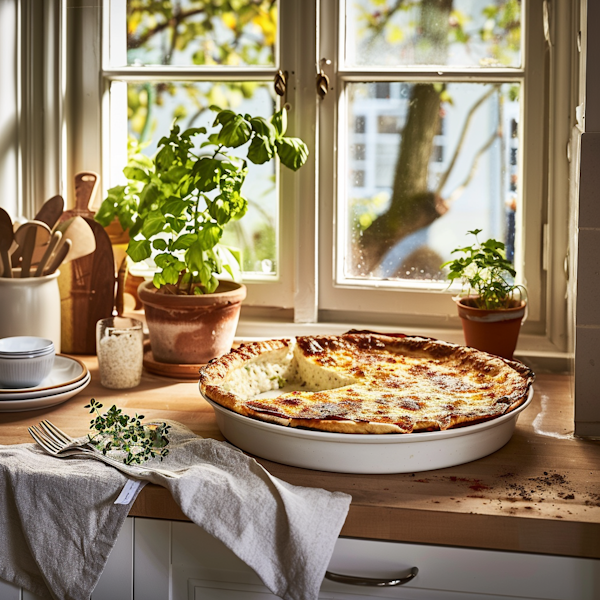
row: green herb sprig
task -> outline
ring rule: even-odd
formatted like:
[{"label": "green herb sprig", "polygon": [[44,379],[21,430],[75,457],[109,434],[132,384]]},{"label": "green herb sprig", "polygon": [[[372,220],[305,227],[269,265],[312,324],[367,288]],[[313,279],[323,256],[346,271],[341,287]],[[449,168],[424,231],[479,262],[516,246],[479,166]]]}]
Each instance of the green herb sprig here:
[{"label": "green herb sprig", "polygon": [[475,237],[475,244],[453,250],[451,254],[462,253],[461,257],[445,262],[440,268],[449,267],[449,272],[447,277],[449,281],[459,280],[462,284],[463,290],[476,308],[491,310],[501,308],[509,308],[515,300],[520,300],[526,295],[525,288],[521,285],[515,283],[514,279],[516,272],[512,264],[505,256],[505,244],[492,238],[480,243],[477,236],[482,230],[476,229],[467,232]]},{"label": "green herb sprig", "polygon": [[147,460],[158,457],[162,461],[169,453],[168,445],[169,441],[167,436],[171,427],[165,423],[154,426],[143,425],[141,421],[145,417],[142,415],[128,416],[114,405],[105,413],[99,412],[104,406],[93,398],[85,408],[90,409],[89,413],[97,415],[90,422],[92,430],[96,432],[88,435],[89,442],[105,455],[110,451],[117,451],[127,454],[123,460],[124,464],[141,464]]}]

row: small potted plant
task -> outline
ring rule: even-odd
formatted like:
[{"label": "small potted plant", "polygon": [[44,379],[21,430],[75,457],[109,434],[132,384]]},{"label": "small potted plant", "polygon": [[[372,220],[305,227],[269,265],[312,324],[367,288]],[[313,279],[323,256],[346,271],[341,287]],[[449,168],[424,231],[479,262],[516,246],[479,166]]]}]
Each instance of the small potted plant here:
[{"label": "small potted plant", "polygon": [[[270,120],[211,107],[217,112],[213,125],[215,132],[208,132],[205,127],[182,130],[175,123],[168,135],[159,141],[157,154],[151,159],[136,153],[124,170],[129,184],[111,188],[95,217],[105,227],[117,217],[123,229],[128,229],[130,239],[126,252],[135,263],[152,258],[156,266],[152,282],[143,282],[138,289],[138,295],[144,306],[154,360],[167,363],[201,364],[230,350],[236,328],[241,304],[246,294],[244,284],[217,278],[226,270],[234,280],[240,257],[218,243],[228,222],[242,218],[247,211],[247,200],[242,194],[242,188],[248,169],[248,161],[261,165],[277,156],[283,165],[295,171],[307,161],[308,149],[300,139],[286,136],[286,110],[276,112]],[[233,155],[229,150],[247,145],[246,158]]]},{"label": "small potted plant", "polygon": [[453,250],[452,253],[460,256],[443,264],[441,268],[448,268],[449,272],[447,277],[451,283],[457,280],[462,284],[461,293],[455,298],[467,345],[512,360],[522,321],[526,311],[526,292],[523,286],[515,283],[516,272],[511,262],[506,259],[505,246],[502,242],[492,239],[479,243],[478,236],[480,229],[467,232],[475,238],[474,244]]}]

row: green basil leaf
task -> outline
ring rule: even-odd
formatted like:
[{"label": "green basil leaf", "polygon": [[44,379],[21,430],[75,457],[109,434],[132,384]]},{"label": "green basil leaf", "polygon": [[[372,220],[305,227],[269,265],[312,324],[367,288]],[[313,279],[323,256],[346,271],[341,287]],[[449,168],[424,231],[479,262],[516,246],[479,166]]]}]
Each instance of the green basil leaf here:
[{"label": "green basil leaf", "polygon": [[153,284],[156,288],[160,288],[163,284],[164,286],[166,282],[164,278],[160,272],[158,272],[154,274],[153,279]]},{"label": "green basil leaf", "polygon": [[131,239],[129,243],[127,249],[127,253],[131,258],[135,262],[140,262],[151,256],[151,246],[149,240],[135,240]]},{"label": "green basil leaf", "polygon": [[277,136],[277,132],[273,124],[268,121],[262,117],[256,117],[250,119],[250,123],[254,132],[258,135],[266,137],[272,144]]},{"label": "green basil leaf", "polygon": [[161,238],[155,238],[152,243],[152,247],[157,250],[162,251],[166,250],[168,246],[167,241]]},{"label": "green basil leaf", "polygon": [[206,223],[198,233],[198,242],[203,250],[207,250],[213,248],[219,241],[223,232],[222,228],[216,223]]},{"label": "green basil leaf", "polygon": [[237,116],[233,111],[226,109],[222,109],[224,110],[218,109],[214,105],[210,107],[212,111],[216,109],[220,111],[217,114],[213,123],[213,128],[219,124],[224,125],[228,123]]},{"label": "green basil leaf", "polygon": [[197,176],[196,185],[197,189],[203,192],[207,192],[216,188],[219,180],[220,168],[220,161],[209,157],[203,157],[197,161],[193,168],[193,173]]},{"label": "green basil leaf", "polygon": [[171,146],[164,146],[158,153],[155,158],[155,162],[158,168],[162,170],[168,169],[173,163],[175,159],[175,154]]},{"label": "green basil leaf", "polygon": [[304,165],[308,157],[308,149],[305,143],[298,138],[293,138],[285,137],[280,139],[276,142],[277,152],[283,165],[294,171],[298,170],[303,165]]},{"label": "green basil leaf", "polygon": [[181,180],[183,178],[188,175],[190,170],[188,167],[181,165],[172,166],[162,178],[163,181],[178,184]]},{"label": "green basil leaf", "polygon": [[185,131],[181,133],[181,137],[185,139],[188,139],[196,135],[204,134],[208,133],[205,127],[200,127],[198,128],[189,128],[185,130]]},{"label": "green basil leaf", "polygon": [[243,145],[250,139],[252,132],[251,124],[240,115],[234,115],[234,117],[223,124],[222,128],[218,135],[219,144],[234,148]]},{"label": "green basil leaf", "polygon": [[148,239],[162,231],[166,222],[165,217],[160,211],[154,211],[149,213],[144,220],[144,223],[141,231],[142,235]]},{"label": "green basil leaf", "polygon": [[162,274],[164,279],[167,284],[177,284],[179,279],[179,275],[180,271],[175,266],[171,265],[162,270]]},{"label": "green basil leaf", "polygon": [[277,138],[281,138],[285,133],[287,129],[287,110],[283,109],[273,114],[271,118],[271,123],[275,129]]},{"label": "green basil leaf", "polygon": [[94,219],[104,227],[107,227],[113,220],[116,214],[116,205],[107,198],[103,201],[95,215]]},{"label": "green basil leaf", "polygon": [[159,196],[159,192],[158,187],[153,183],[145,185],[140,195],[140,202],[138,210],[141,214],[151,209],[151,207],[158,198]]},{"label": "green basil leaf", "polygon": [[193,233],[184,234],[179,236],[172,244],[170,249],[173,251],[178,250],[183,250],[189,248],[198,238],[197,234]]},{"label": "green basil leaf", "polygon": [[141,169],[137,167],[133,166],[126,166],[123,170],[124,175],[129,179],[132,180],[144,182],[147,182],[149,178],[147,173]]},{"label": "green basil leaf", "polygon": [[161,253],[163,254],[158,254],[154,257],[154,261],[157,266],[163,269],[170,265],[174,262],[174,258],[170,254],[166,253]]},{"label": "green basil leaf", "polygon": [[163,205],[161,209],[162,214],[166,216],[169,215],[175,216],[179,216],[183,213],[187,206],[187,202],[176,196],[171,196]]},{"label": "green basil leaf", "polygon": [[204,254],[203,249],[200,243],[197,241],[190,245],[186,252],[185,257],[186,262],[191,272],[199,272],[204,263]]},{"label": "green basil leaf", "polygon": [[248,151],[247,156],[250,161],[256,164],[262,164],[273,158],[275,150],[270,140],[267,136],[256,134],[253,138]]}]

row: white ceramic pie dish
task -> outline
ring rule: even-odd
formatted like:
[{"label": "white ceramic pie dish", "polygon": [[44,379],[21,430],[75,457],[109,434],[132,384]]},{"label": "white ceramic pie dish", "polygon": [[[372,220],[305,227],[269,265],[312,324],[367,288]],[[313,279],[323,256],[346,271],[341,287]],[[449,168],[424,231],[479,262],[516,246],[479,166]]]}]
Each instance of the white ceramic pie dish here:
[{"label": "white ceramic pie dish", "polygon": [[409,473],[445,468],[473,461],[495,452],[507,443],[512,436],[519,415],[532,402],[533,390],[531,386],[527,399],[521,406],[509,413],[485,422],[449,430],[406,434],[347,434],[322,432],[281,426],[257,420],[241,415],[221,406],[203,395],[204,399],[213,407],[218,425],[223,435],[230,443],[251,454],[282,464],[322,471],[345,473],[372,474]]}]

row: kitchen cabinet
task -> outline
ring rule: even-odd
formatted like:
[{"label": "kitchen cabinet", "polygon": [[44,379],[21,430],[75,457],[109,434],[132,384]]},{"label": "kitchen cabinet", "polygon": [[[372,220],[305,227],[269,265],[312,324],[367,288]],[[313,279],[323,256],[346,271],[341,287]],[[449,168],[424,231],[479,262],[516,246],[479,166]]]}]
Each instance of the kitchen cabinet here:
[{"label": "kitchen cabinet", "polygon": [[[388,579],[404,575],[416,566],[419,570],[418,575],[406,585],[386,588],[366,587],[324,581],[319,598],[323,600],[357,600],[375,598],[395,598],[409,600],[464,600],[466,594],[472,600],[530,599],[567,600],[593,600],[600,597],[600,560],[413,544],[346,538],[339,538],[328,568],[332,572],[351,576]],[[254,572],[221,543],[192,523],[139,518],[129,518],[91,600],[163,600],[170,597],[176,600],[268,600],[275,599]],[[132,565],[133,577],[127,570]]]},{"label": "kitchen cabinet", "polygon": [[[328,570],[334,573],[356,577],[386,580],[404,576],[414,567],[418,568],[418,575],[407,584],[393,587],[364,587],[323,580],[319,600],[365,600],[379,598],[410,600],[533,600],[594,600],[600,597],[600,560],[391,542],[340,537],[337,543]],[[130,517],[126,521],[93,595],[92,600],[266,600],[276,600],[254,572],[221,543],[192,523]],[[36,596],[0,581],[0,600],[41,600]]]}]

